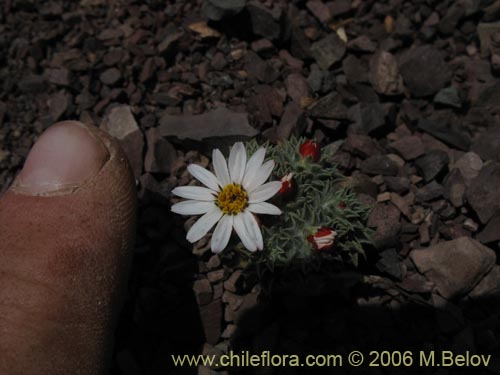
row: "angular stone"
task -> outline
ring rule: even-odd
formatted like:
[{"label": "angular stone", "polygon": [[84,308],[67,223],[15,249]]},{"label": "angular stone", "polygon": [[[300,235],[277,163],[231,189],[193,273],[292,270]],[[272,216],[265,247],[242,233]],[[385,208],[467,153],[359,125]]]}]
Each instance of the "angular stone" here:
[{"label": "angular stone", "polygon": [[435,94],[449,82],[451,78],[451,72],[444,60],[442,53],[434,47],[429,45],[426,45],[410,49],[404,56],[400,65],[400,71],[403,77],[406,86],[415,97],[423,97]]},{"label": "angular stone", "polygon": [[324,38],[312,44],[311,49],[311,53],[314,58],[318,64],[323,70],[327,70],[335,63],[341,60],[344,55],[346,50],[346,46],[345,42],[340,39],[334,32]]},{"label": "angular stone", "polygon": [[196,280],[193,284],[193,290],[199,306],[208,304],[212,301],[213,293],[213,292],[211,284],[208,279],[198,279],[200,280]]},{"label": "angular stone", "polygon": [[473,152],[469,152],[464,154],[461,158],[457,160],[453,166],[453,169],[458,169],[461,173],[465,181],[468,182],[477,177],[479,174],[483,166],[483,162],[477,154]]},{"label": "angular stone", "polygon": [[402,278],[402,268],[400,259],[398,253],[393,249],[390,249],[383,251],[379,254],[380,258],[375,265],[378,270],[387,274],[399,280],[403,279]]},{"label": "angular stone", "polygon": [[393,247],[398,245],[399,239],[398,235],[401,227],[400,220],[400,210],[393,205],[385,203],[378,203],[370,213],[367,224],[367,226],[376,230],[375,234],[373,237],[373,241],[377,249],[383,249]]},{"label": "angular stone", "polygon": [[464,131],[455,127],[452,127],[445,124],[438,124],[437,122],[426,119],[421,119],[418,123],[418,128],[428,133],[438,139],[449,145],[457,148],[464,151],[468,151],[471,143],[470,139]]},{"label": "angular stone", "polygon": [[199,312],[202,323],[205,336],[207,342],[212,345],[215,345],[218,341],[222,332],[223,306],[221,299],[216,299],[209,303],[199,307]]},{"label": "angular stone", "polygon": [[462,100],[459,95],[458,90],[454,87],[448,87],[442,89],[438,92],[434,98],[435,103],[456,108],[462,108]]},{"label": "angular stone", "polygon": [[373,155],[365,160],[360,164],[360,168],[362,172],[370,175],[374,175],[393,176],[397,175],[399,169],[397,164],[385,155]]},{"label": "angular stone", "polygon": [[370,64],[370,81],[377,92],[384,95],[397,95],[402,94],[404,88],[402,75],[400,75],[397,61],[391,53],[380,50],[371,57]]},{"label": "angular stone", "polygon": [[409,190],[410,186],[410,182],[408,178],[404,177],[403,177],[384,176],[384,182],[386,185],[388,190],[396,193],[401,194],[405,193]]},{"label": "angular stone", "polygon": [[496,215],[492,217],[486,225],[484,229],[477,235],[476,239],[482,243],[486,244],[498,241],[500,241],[500,215],[496,213]]},{"label": "angular stone", "polygon": [[343,149],[350,152],[354,155],[364,158],[374,155],[381,154],[382,151],[381,148],[375,140],[371,137],[365,135],[357,134],[349,134],[343,145]]},{"label": "angular stone", "polygon": [[477,27],[477,33],[479,37],[480,43],[481,57],[485,58],[490,55],[491,41],[491,36],[495,33],[500,31],[500,21],[496,22],[490,23],[479,23]]},{"label": "angular stone", "polygon": [[248,51],[245,57],[245,64],[244,66],[250,78],[253,78],[266,83],[271,83],[275,81],[279,76],[279,72],[275,69],[269,64],[252,51]]},{"label": "angular stone", "polygon": [[157,50],[158,48],[158,53],[161,55],[170,53],[171,51],[177,43],[177,41],[185,34],[182,32],[170,32],[158,45]]},{"label": "angular stone", "polygon": [[261,3],[254,1],[248,3],[246,7],[249,14],[254,34],[264,37],[270,40],[275,40],[279,38],[281,34],[280,20],[282,13],[280,8],[276,5],[272,10]]},{"label": "angular stone", "polygon": [[375,51],[377,47],[377,43],[371,40],[367,35],[363,34],[353,39],[348,41],[347,46],[349,50],[357,51],[362,52],[366,52],[370,53],[375,52]]},{"label": "angular stone", "polygon": [[448,154],[444,151],[440,150],[431,150],[421,157],[415,161],[415,165],[426,182],[430,181],[437,177],[447,166],[449,162]]},{"label": "angular stone", "polygon": [[459,22],[465,15],[465,8],[461,2],[456,2],[449,6],[445,15],[441,20],[438,28],[439,32],[443,33],[448,35],[453,33],[456,29]]},{"label": "angular stone", "polygon": [[443,196],[444,192],[443,186],[438,183],[434,180],[433,181],[421,188],[416,191],[415,197],[418,202],[426,202],[434,200],[439,198]]},{"label": "angular stone", "polygon": [[71,104],[72,98],[71,94],[70,94],[64,90],[61,90],[53,94],[47,99],[47,103],[51,117],[52,121],[58,121],[60,118],[66,111],[69,105]]},{"label": "angular stone", "polygon": [[214,21],[218,21],[224,18],[230,17],[235,15],[241,12],[245,6],[246,0],[203,0],[202,11],[203,15],[209,19]]},{"label": "angular stone", "polygon": [[129,106],[118,106],[112,108],[105,116],[100,127],[109,133],[109,134],[118,139],[126,154],[137,179],[142,173],[144,140],[144,137],[135,119]]},{"label": "angular stone", "polygon": [[422,142],[420,137],[412,135],[403,137],[396,141],[390,144],[390,147],[398,152],[398,154],[402,156],[405,160],[412,160],[419,157],[425,153],[425,148]]},{"label": "angular stone", "polygon": [[286,107],[284,113],[276,130],[277,140],[281,141],[289,138],[293,133],[297,136],[302,133],[305,129],[307,123],[303,117],[303,112],[298,104],[294,102],[290,102]]},{"label": "angular stone", "polygon": [[492,268],[495,264],[496,258],[494,251],[484,246],[475,240],[469,237],[461,237],[454,240],[439,243],[429,248],[413,250],[410,254],[410,257],[415,264],[418,270],[425,275],[428,279],[436,284],[437,291],[445,298],[450,299],[464,295],[473,289]]},{"label": "angular stone", "polygon": [[53,69],[46,69],[45,72],[45,76],[48,82],[56,85],[63,86],[69,86],[71,82],[71,75],[69,70],[65,68],[57,68]]},{"label": "angular stone", "polygon": [[467,199],[470,205],[476,213],[483,224],[486,224],[500,208],[500,164],[494,162],[490,162],[485,164],[478,176],[472,180],[467,191]]},{"label": "angular stone", "polygon": [[250,139],[256,136],[259,132],[249,125],[247,114],[234,112],[224,107],[220,107],[200,115],[171,115],[165,114],[160,119],[158,128],[161,136],[175,138],[181,141],[192,141],[205,142],[215,146],[219,146],[237,141],[242,141]]},{"label": "angular stone", "polygon": [[463,206],[466,189],[465,181],[461,173],[458,169],[453,169],[450,173],[446,178],[444,183],[445,191],[445,196],[451,203],[455,207],[459,207]]},{"label": "angular stone", "polygon": [[121,78],[121,72],[116,68],[110,68],[101,73],[100,78],[101,82],[107,85],[111,86],[119,82]]},{"label": "angular stone", "polygon": [[471,146],[471,151],[475,152],[483,161],[494,160],[492,161],[500,162],[500,125],[496,125],[488,129],[483,133],[475,140]]},{"label": "angular stone", "polygon": [[224,282],[224,289],[230,292],[235,293],[241,293],[244,282],[244,278],[241,270],[236,270],[236,271],[232,273],[230,277]]},{"label": "angular stone", "polygon": [[307,81],[301,74],[297,73],[289,74],[285,80],[285,85],[287,89],[287,93],[290,98],[298,104],[300,105],[303,98],[309,98],[311,95],[311,91],[309,85]]},{"label": "angular stone", "polygon": [[331,17],[331,15],[329,7],[322,2],[321,0],[311,0],[306,3],[306,6],[309,10],[320,22],[325,23],[329,21]]},{"label": "angular stone", "polygon": [[323,97],[316,102],[309,108],[311,116],[314,117],[329,119],[344,120],[347,118],[347,108],[343,103],[343,99],[337,92],[333,92]]},{"label": "angular stone", "polygon": [[163,173],[167,174],[171,172],[171,169],[177,158],[177,154],[175,149],[172,144],[160,136],[159,130],[156,128],[151,128],[146,132],[147,146],[147,150],[144,161],[144,168],[146,172],[155,173]]},{"label": "angular stone", "polygon": [[385,115],[384,109],[380,103],[374,102],[363,102],[355,105],[350,108],[349,111],[350,116],[353,122],[349,127],[349,132],[354,132],[354,133],[370,135],[378,132],[386,126]]},{"label": "angular stone", "polygon": [[470,293],[469,292],[469,297],[477,299],[478,298],[489,298],[496,297],[500,296],[500,265],[495,265],[490,272],[485,275],[484,277]]}]

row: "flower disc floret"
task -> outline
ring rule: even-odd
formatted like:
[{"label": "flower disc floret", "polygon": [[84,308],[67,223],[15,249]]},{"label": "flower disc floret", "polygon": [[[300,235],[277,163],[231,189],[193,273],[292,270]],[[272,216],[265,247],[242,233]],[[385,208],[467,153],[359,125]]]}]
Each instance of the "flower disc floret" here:
[{"label": "flower disc floret", "polygon": [[248,194],[244,188],[240,184],[231,183],[223,188],[218,195],[216,201],[217,206],[221,209],[224,214],[235,215],[239,213],[244,211],[248,204]]}]

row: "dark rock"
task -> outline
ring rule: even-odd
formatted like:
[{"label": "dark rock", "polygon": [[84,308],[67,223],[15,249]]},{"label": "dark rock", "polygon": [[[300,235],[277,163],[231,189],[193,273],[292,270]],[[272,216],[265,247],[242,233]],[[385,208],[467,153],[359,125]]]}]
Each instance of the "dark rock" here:
[{"label": "dark rock", "polygon": [[437,177],[447,166],[449,162],[448,154],[444,151],[440,150],[431,150],[421,157],[415,161],[415,165],[426,182],[430,181]]},{"label": "dark rock", "polygon": [[495,265],[484,277],[477,285],[468,295],[472,298],[487,298],[498,297],[500,294],[500,265]]},{"label": "dark rock", "polygon": [[355,55],[350,54],[345,58],[343,59],[342,64],[342,69],[344,72],[349,83],[365,83],[369,82],[368,73],[368,67],[365,61],[361,59],[358,59]]},{"label": "dark rock", "polygon": [[47,83],[45,77],[37,75],[31,75],[21,79],[18,83],[18,86],[20,90],[24,92],[29,94],[33,94],[40,93],[46,91]]},{"label": "dark rock", "polygon": [[363,158],[374,155],[381,154],[382,151],[381,148],[375,140],[369,136],[357,134],[349,134],[343,145],[343,149],[350,152],[354,155],[359,156]]},{"label": "dark rock", "polygon": [[491,43],[491,36],[495,33],[500,32],[500,20],[499,22],[487,23],[479,23],[477,27],[477,33],[480,41],[481,57],[485,58],[490,55]]},{"label": "dark rock", "polygon": [[46,80],[50,83],[61,86],[69,86],[71,82],[71,75],[69,70],[65,68],[57,68],[53,69],[46,69],[44,75],[45,73]]},{"label": "dark rock", "polygon": [[397,61],[391,53],[380,50],[371,57],[370,64],[370,80],[375,90],[379,93],[385,95],[398,95],[402,93],[404,89],[402,76],[400,75]]},{"label": "dark rock", "polygon": [[259,54],[264,54],[271,51],[275,50],[275,48],[272,42],[267,39],[258,39],[260,40],[252,41],[251,46],[252,50]]},{"label": "dark rock", "polygon": [[177,158],[177,154],[175,148],[165,139],[161,137],[158,128],[151,128],[146,132],[147,146],[147,150],[144,161],[144,168],[146,172],[155,173],[163,173],[167,174],[171,172],[171,169]]},{"label": "dark rock", "polygon": [[347,47],[350,51],[351,50],[358,52],[365,52],[370,53],[375,52],[376,48],[377,48],[377,44],[373,41],[366,35],[361,35],[349,41],[348,40]]},{"label": "dark rock", "polygon": [[235,293],[241,293],[244,283],[244,278],[241,270],[236,270],[236,271],[232,273],[230,277],[224,282],[224,289],[230,292]]},{"label": "dark rock", "polygon": [[408,178],[404,177],[403,177],[384,176],[384,182],[387,187],[387,190],[390,191],[400,194],[406,193],[409,190],[410,186],[410,182]]},{"label": "dark rock", "polygon": [[445,196],[451,203],[455,207],[460,207],[463,205],[465,196],[466,188],[465,182],[460,170],[454,168],[446,178],[444,183],[445,191]]},{"label": "dark rock", "polygon": [[292,27],[291,31],[290,40],[290,51],[292,55],[300,59],[306,59],[311,57],[311,44],[304,32],[300,27]]},{"label": "dark rock", "polygon": [[52,121],[57,121],[61,118],[68,108],[72,101],[72,97],[69,93],[64,90],[61,90],[51,95],[47,100],[47,105],[49,109],[49,113],[51,116]]},{"label": "dark rock", "polygon": [[214,21],[218,21],[224,18],[230,17],[235,15],[241,12],[245,6],[246,0],[203,0],[202,11],[203,15],[209,19]]},{"label": "dark rock", "polygon": [[471,147],[471,151],[475,152],[481,159],[485,161],[492,160],[500,163],[500,126],[498,125],[488,129],[483,133],[472,143]]},{"label": "dark rock", "polygon": [[256,136],[259,132],[249,125],[247,114],[234,112],[223,107],[219,107],[215,109],[200,115],[180,115],[178,116],[165,114],[160,119],[158,128],[161,136],[175,138],[182,142],[189,141],[205,142],[209,145],[218,146],[222,146],[239,140],[241,141],[250,139]]},{"label": "dark rock", "polygon": [[279,140],[284,140],[288,138],[293,134],[297,136],[303,133],[307,124],[307,123],[303,117],[303,113],[299,105],[294,102],[290,102],[286,107],[282,117],[278,126],[276,130],[277,138]]},{"label": "dark rock", "polygon": [[385,112],[383,106],[377,102],[361,102],[349,108],[349,113],[352,121],[354,121],[349,127],[349,132],[368,135],[372,135],[380,131],[386,127]]},{"label": "dark rock", "polygon": [[316,102],[309,108],[311,117],[315,117],[329,119],[345,120],[347,117],[347,108],[343,103],[343,99],[340,95],[335,92],[333,92],[323,97]]},{"label": "dark rock", "polygon": [[280,21],[282,13],[280,8],[276,6],[272,9],[270,9],[264,5],[253,0],[252,2],[248,3],[246,7],[250,16],[252,27],[254,34],[264,37],[270,40],[275,40],[279,38],[281,34]]},{"label": "dark rock", "polygon": [[403,77],[406,86],[415,97],[423,97],[435,94],[449,82],[451,78],[450,70],[444,60],[441,52],[434,47],[428,45],[410,49],[402,59],[400,66],[400,71]]},{"label": "dark rock", "polygon": [[446,124],[438,124],[437,122],[426,119],[421,119],[418,123],[418,128],[421,130],[426,132],[440,140],[449,145],[457,148],[464,151],[468,151],[471,143],[470,137],[462,130],[455,127],[450,126]]},{"label": "dark rock", "polygon": [[179,32],[171,31],[173,32],[169,32],[167,36],[159,43],[157,48],[160,55],[162,55],[170,53],[171,51],[184,34],[183,32]]},{"label": "dark rock", "polygon": [[444,17],[440,21],[438,29],[441,33],[446,34],[451,34],[455,31],[460,20],[464,17],[465,13],[465,8],[461,2],[455,2],[448,8],[446,13]]},{"label": "dark rock", "polygon": [[374,207],[369,216],[367,224],[369,228],[373,228],[377,231],[373,237],[374,244],[378,249],[382,249],[397,246],[399,241],[398,236],[401,227],[400,220],[400,212],[396,207],[391,204],[379,203]]},{"label": "dark rock", "polygon": [[101,82],[105,84],[110,86],[114,85],[120,81],[121,79],[121,71],[116,68],[110,68],[101,73],[100,78]]},{"label": "dark rock", "polygon": [[435,286],[432,282],[428,281],[425,277],[416,272],[404,278],[402,282],[398,283],[397,285],[408,292],[425,294],[427,293],[431,293]]},{"label": "dark rock", "polygon": [[429,248],[414,250],[410,253],[410,257],[415,264],[418,270],[422,273],[430,280],[436,284],[437,291],[444,297],[448,299],[464,295],[474,288],[481,280],[492,268],[495,263],[496,257],[494,252],[490,249],[482,245],[469,237],[463,237],[450,241],[442,242]]},{"label": "dark rock", "polygon": [[209,303],[199,307],[199,312],[202,323],[205,336],[207,342],[212,345],[215,345],[218,341],[222,331],[223,305],[221,299],[216,299]]},{"label": "dark rock", "polygon": [[476,239],[484,244],[488,244],[493,242],[500,241],[500,214],[495,214],[489,221],[486,225],[484,229],[477,235]]},{"label": "dark rock", "polygon": [[371,175],[394,176],[398,174],[399,167],[395,162],[388,157],[384,155],[373,155],[365,160],[359,165],[362,172]]},{"label": "dark rock", "polygon": [[454,87],[447,87],[449,88],[444,88],[439,91],[434,98],[435,103],[456,108],[462,108],[462,101],[459,95],[458,90]]},{"label": "dark rock", "polygon": [[320,22],[325,23],[329,21],[331,17],[331,15],[329,7],[322,2],[321,0],[311,0],[306,3],[306,6],[309,10]]},{"label": "dark rock", "polygon": [[245,60],[245,69],[248,73],[249,77],[257,79],[262,82],[271,83],[275,81],[279,76],[279,72],[275,70],[272,66],[262,59],[255,53],[253,51],[249,51],[246,55]]},{"label": "dark rock", "polygon": [[442,185],[438,184],[434,179],[432,182],[417,190],[415,197],[418,202],[426,202],[434,200],[442,197],[444,193],[444,189]]},{"label": "dark rock", "polygon": [[380,258],[375,265],[378,270],[391,276],[399,280],[403,279],[402,278],[402,268],[400,258],[397,252],[393,249],[390,249],[383,251],[379,254]]},{"label": "dark rock", "polygon": [[296,73],[291,73],[293,74],[288,75],[285,80],[285,84],[287,89],[288,96],[296,103],[300,105],[303,98],[309,98],[311,95],[311,91],[308,83],[306,79],[300,74]]},{"label": "dark rock", "polygon": [[193,284],[193,290],[199,306],[208,304],[212,301],[213,293],[212,287],[208,279],[198,279],[200,280],[196,280]]},{"label": "dark rock", "polygon": [[477,154],[473,152],[466,153],[455,162],[452,169],[458,169],[463,177],[463,178],[467,184],[472,180],[478,176],[483,166],[483,162]]},{"label": "dark rock", "polygon": [[500,208],[500,164],[494,162],[490,162],[485,164],[478,176],[472,180],[468,189],[467,190],[467,199],[469,203],[478,216],[482,223],[486,224]]},{"label": "dark rock", "polygon": [[345,42],[340,39],[334,32],[324,38],[312,44],[311,49],[311,53],[314,58],[318,64],[323,70],[327,70],[335,63],[341,60],[344,55],[346,50],[346,46]]},{"label": "dark rock", "polygon": [[118,139],[126,154],[127,155],[136,178],[139,178],[142,173],[143,159],[144,137],[135,119],[129,106],[118,106],[112,108],[105,116],[100,127],[109,133],[109,134]]},{"label": "dark rock", "polygon": [[422,142],[420,137],[411,135],[400,138],[399,140],[398,140],[390,144],[390,148],[394,149],[394,150],[406,160],[412,160],[419,157],[425,153],[425,148]]}]

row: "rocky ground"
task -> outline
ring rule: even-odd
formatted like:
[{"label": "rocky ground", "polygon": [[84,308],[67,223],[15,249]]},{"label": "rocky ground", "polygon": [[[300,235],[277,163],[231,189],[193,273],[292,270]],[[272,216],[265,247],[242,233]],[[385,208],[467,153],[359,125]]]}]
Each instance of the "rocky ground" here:
[{"label": "rocky ground", "polygon": [[[210,369],[174,369],[169,356],[173,353],[222,353],[232,349],[271,350],[275,353],[329,353],[376,349],[415,350],[449,349],[495,355],[488,369],[476,373],[500,374],[500,267],[497,256],[500,233],[500,80],[500,2],[491,0],[426,1],[320,0],[298,1],[188,0],[94,0],[64,1],[4,0],[0,6],[0,192],[7,188],[37,136],[54,121],[74,118],[103,128],[122,141],[136,174],[140,200],[140,224],[129,295],[118,332],[112,374],[212,373]],[[193,222],[170,214],[171,188],[191,181],[185,166],[193,162],[209,166],[209,150],[253,137],[274,142],[299,134],[318,140],[323,145],[340,140],[345,141],[332,159],[353,182],[360,198],[374,206],[367,225],[375,230],[374,247],[359,272],[365,277],[361,287],[347,288],[345,283],[331,286],[329,293],[317,292],[322,281],[312,276],[299,288],[285,276],[276,292],[265,293],[254,272],[244,272],[246,259],[236,254],[211,255],[206,241],[191,248],[184,239],[185,229]],[[374,369],[373,374],[409,372],[446,374],[469,373],[470,369]],[[226,369],[222,372],[293,373],[301,371],[279,369]]]}]

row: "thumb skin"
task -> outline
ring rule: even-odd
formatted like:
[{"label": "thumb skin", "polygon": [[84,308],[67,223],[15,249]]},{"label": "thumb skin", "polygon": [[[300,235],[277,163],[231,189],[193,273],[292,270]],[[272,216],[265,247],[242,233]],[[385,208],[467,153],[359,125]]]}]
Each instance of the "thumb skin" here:
[{"label": "thumb skin", "polygon": [[54,124],[42,135],[33,148],[21,173],[0,201],[0,374],[104,374],[112,345],[112,336],[128,272],[136,227],[136,201],[135,182],[127,159],[115,140],[100,130],[75,121],[68,121]]}]

